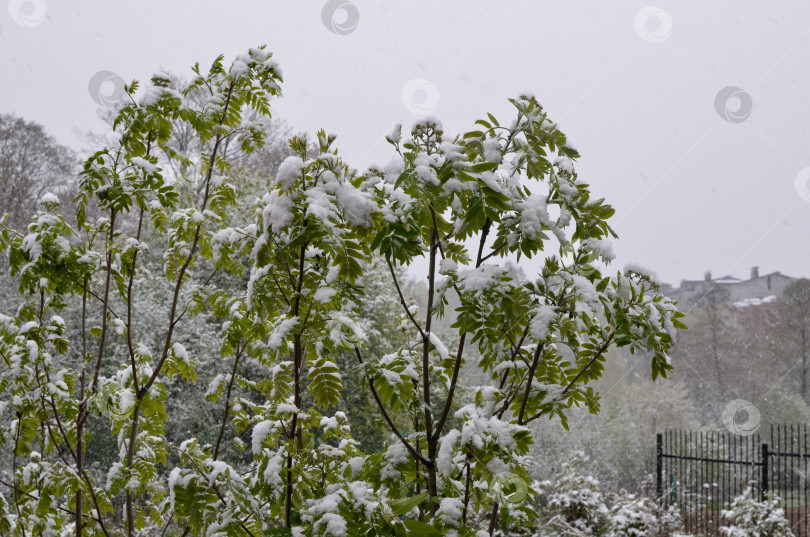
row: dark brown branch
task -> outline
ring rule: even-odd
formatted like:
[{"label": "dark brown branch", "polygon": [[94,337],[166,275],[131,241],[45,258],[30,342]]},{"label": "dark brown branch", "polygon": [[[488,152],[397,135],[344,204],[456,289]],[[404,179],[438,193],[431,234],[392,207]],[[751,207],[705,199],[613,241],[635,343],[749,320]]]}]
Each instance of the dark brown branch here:
[{"label": "dark brown branch", "polygon": [[[366,373],[364,373],[367,379],[375,401],[390,429],[416,460],[426,466],[431,467],[433,463],[422,456],[405,438],[394,423],[384,406],[375,387],[372,377]],[[355,347],[354,350],[360,364],[365,365],[358,347]]]},{"label": "dark brown branch", "polygon": [[431,515],[435,516],[439,505],[432,500],[438,493],[438,488],[435,464],[438,448],[438,442],[434,434],[432,410],[430,394],[430,380],[429,367],[430,347],[431,343],[429,335],[431,334],[434,298],[435,294],[436,264],[437,251],[440,244],[438,237],[438,230],[435,226],[430,229],[430,245],[428,279],[428,291],[425,327],[425,334],[423,338],[422,370],[423,398],[423,405],[428,456],[431,466],[428,467],[428,489],[430,500]]},{"label": "dark brown branch", "polygon": [[[97,300],[101,303],[104,304],[104,298],[100,296],[96,293],[89,289],[87,290],[88,294]],[[120,317],[109,304],[105,304],[104,308],[117,319]]]},{"label": "dark brown branch", "polygon": [[45,420],[45,427],[47,430],[51,441],[57,454],[63,463],[69,468],[70,464],[64,454],[62,450],[59,446],[59,442],[54,434],[50,423]]},{"label": "dark brown branch", "polygon": [[[177,277],[170,309],[169,322],[161,356],[152,373],[144,385],[136,393],[136,403],[132,416],[130,432],[130,443],[128,447],[126,466],[127,470],[131,469],[134,459],[141,404],[152,386],[157,379],[168,357],[172,338],[175,327],[187,310],[187,304],[178,318],[176,315],[180,293],[182,288],[185,275],[196,253],[199,243],[203,222],[199,222],[195,228],[192,244],[185,261],[177,273]],[[200,212],[205,212],[210,196],[211,180],[216,163],[217,152],[224,137],[218,134],[212,149],[204,182],[205,187]],[[126,499],[127,519],[127,537],[133,537],[135,520],[132,511],[131,493],[127,491]],[[223,125],[227,116],[234,88],[234,82],[231,82],[218,124],[219,128]],[[209,279],[215,274],[216,269]]]},{"label": "dark brown branch", "polygon": [[[129,471],[132,467],[136,452],[137,436],[140,412],[142,399],[137,399],[135,405],[130,426],[130,431],[127,449],[126,470]],[[134,521],[134,508],[132,495],[129,489],[127,489],[125,500],[125,508],[128,522],[127,526],[128,534],[131,537],[132,533],[133,525],[130,521]]]},{"label": "dark brown branch", "polygon": [[[189,303],[186,303],[183,308],[181,312],[174,321],[174,325],[178,324],[186,314],[188,310]],[[209,276],[203,283],[200,287],[202,288],[206,287],[217,273],[220,268],[215,268],[213,272]]]},{"label": "dark brown branch", "polygon": [[92,391],[95,392],[97,388],[103,354],[106,340],[107,324],[107,316],[106,312],[108,308],[112,268],[112,246],[114,235],[114,228],[116,216],[115,210],[111,209],[110,228],[109,233],[104,294],[103,300],[102,323],[98,355],[96,361],[92,386]]},{"label": "dark brown branch", "polygon": [[[605,340],[600,348],[583,368],[579,371],[575,377],[564,389],[561,393],[560,396],[566,395],[582,376],[602,355],[606,351],[615,335],[615,331]],[[543,413],[537,413],[529,418],[519,422],[520,425],[524,425],[529,423],[540,417]]]},{"label": "dark brown branch", "polygon": [[[0,479],[0,484],[5,486],[13,490],[17,493],[24,495],[32,499],[37,500],[41,499],[12,484]],[[72,515],[76,515],[78,513],[76,511],[65,508],[55,503],[51,505],[56,508],[56,509],[68,514]],[[83,519],[84,518],[96,521],[98,520],[88,515],[83,515]]]},{"label": "dark brown branch", "polygon": [[[293,479],[292,473],[293,457],[292,446],[293,440],[297,440],[298,449],[302,450],[303,446],[302,432],[298,430],[298,412],[292,416],[288,438],[290,444],[286,463],[287,467],[285,489],[285,527],[292,527],[292,511]],[[294,349],[293,353],[294,359],[294,404],[297,408],[301,408],[301,376],[304,363],[303,348],[301,339],[303,328],[300,328],[294,336]],[[309,245],[308,241],[301,246],[298,263],[298,275],[295,287],[295,296],[293,302],[293,316],[297,318],[300,314],[301,300],[301,293],[304,281],[304,271],[306,250]],[[306,227],[306,219],[303,226]]]},{"label": "dark brown branch", "polygon": [[[199,243],[200,233],[203,223],[199,222],[196,226],[191,248],[185,261],[178,272],[177,279],[173,295],[169,319],[169,325],[164,343],[164,347],[159,360],[152,374],[137,395],[138,400],[143,398],[156,380],[168,356],[172,335],[177,322],[175,318],[181,289],[182,289],[184,276],[194,257]],[[205,191],[200,212],[204,212],[209,200],[211,180],[219,146],[223,138],[219,135],[212,149],[205,181]],[[231,83],[219,123],[221,127],[227,115],[233,89],[233,83]]]},{"label": "dark brown branch", "polygon": [[[435,428],[434,435],[435,440],[439,440],[453,403],[455,391],[463,357],[464,347],[467,333],[463,332],[460,337],[458,349],[455,358],[455,362],[447,397],[439,420]],[[480,267],[483,261],[481,256],[492,222],[489,218],[487,218],[481,232],[477,259],[475,267],[476,269]],[[431,208],[431,214],[434,228],[438,229],[435,212]],[[460,300],[462,295],[454,281],[453,286]],[[445,259],[445,254],[440,241],[438,246],[443,259]]]},{"label": "dark brown branch", "polygon": [[289,308],[291,305],[291,301],[290,303],[289,299],[281,286],[275,274],[271,271],[270,274],[273,279],[276,286],[282,298]]},{"label": "dark brown branch", "polygon": [[466,526],[467,517],[469,501],[470,497],[471,477],[471,467],[472,449],[467,453],[466,460],[466,479],[465,483],[464,504],[462,516],[462,527]]},{"label": "dark brown branch", "polygon": [[450,385],[444,407],[437,423],[433,435],[437,441],[440,437],[452,406],[453,400],[461,365],[465,342],[467,333],[466,332],[461,335],[458,350],[456,356]]},{"label": "dark brown branch", "polygon": [[496,255],[506,246],[505,242],[504,244],[502,244],[480,259],[481,263],[482,263]]},{"label": "dark brown branch", "polygon": [[215,446],[213,456],[213,460],[217,460],[221,444],[224,434],[230,409],[230,401],[232,388],[240,359],[244,351],[248,344],[247,340],[242,348],[237,350],[234,361],[234,365],[232,369],[232,373],[228,383],[226,394],[226,401],[223,419],[221,425],[218,437]]},{"label": "dark brown branch", "polygon": [[[482,258],[483,249],[485,245],[488,234],[492,225],[492,220],[487,216],[481,230],[481,237],[479,241],[479,247],[476,260],[476,268],[478,268],[483,262],[486,258]],[[434,217],[434,226],[435,224],[435,215]]]},{"label": "dark brown branch", "polygon": [[521,425],[528,401],[530,395],[535,372],[539,364],[539,361],[544,347],[542,344],[538,344],[535,351],[532,362],[529,369],[526,386],[518,417],[518,423]]},{"label": "dark brown branch", "polygon": [[494,535],[495,530],[497,526],[498,521],[499,503],[496,502],[493,506],[492,512],[491,513],[488,531],[491,537]]},{"label": "dark brown branch", "polygon": [[415,319],[407,305],[402,292],[393,266],[390,260],[386,260],[390,272],[402,306],[406,314],[418,331],[423,339],[426,337],[423,330],[416,319]]},{"label": "dark brown branch", "polygon": [[[81,367],[81,371],[79,381],[78,414],[76,434],[76,462],[78,474],[82,474],[83,470],[83,415],[86,410],[85,394],[86,372],[85,374],[84,360],[87,354],[86,326],[87,300],[87,295],[88,281],[86,276],[83,282],[82,309],[81,327],[82,341],[82,356],[79,363]],[[75,499],[76,505],[76,537],[82,537],[83,524],[81,523],[83,507],[83,500],[81,487],[77,487]]]},{"label": "dark brown branch", "polygon": [[[132,338],[132,314],[133,286],[136,270],[136,266],[139,249],[137,247],[133,253],[132,264],[127,289],[127,319],[126,323],[127,337],[127,342],[132,372],[133,384],[135,392],[139,392],[139,385],[137,376],[137,368]],[[142,228],[144,209],[141,207],[139,215],[137,232],[136,236],[136,240],[140,243],[141,232]]]},{"label": "dark brown branch", "polygon": [[[193,458],[194,457],[189,456],[188,458],[197,471],[206,481],[212,488],[220,501],[224,506],[228,507],[228,504],[225,500],[215,482],[212,482],[209,478],[207,473],[202,471]],[[255,537],[246,526],[244,523],[240,521],[240,525],[245,532],[251,537]]]},{"label": "dark brown branch", "polygon": [[570,382],[562,392],[561,395],[566,395],[581,377],[607,349],[615,336],[615,332],[613,332],[603,343],[595,354],[584,368],[578,372],[574,379]]}]

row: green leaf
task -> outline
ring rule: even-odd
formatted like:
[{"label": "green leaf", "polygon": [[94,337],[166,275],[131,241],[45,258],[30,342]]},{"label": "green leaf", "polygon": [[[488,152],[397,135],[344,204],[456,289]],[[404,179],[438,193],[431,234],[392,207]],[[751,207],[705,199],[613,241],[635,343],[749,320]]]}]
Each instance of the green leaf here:
[{"label": "green leaf", "polygon": [[500,163],[496,162],[485,162],[476,164],[471,167],[471,171],[475,173],[481,173],[486,171],[490,171],[496,169]]},{"label": "green leaf", "polygon": [[671,321],[674,327],[680,329],[688,329],[687,325],[686,325],[674,317]]},{"label": "green leaf", "polygon": [[408,535],[419,536],[441,536],[442,532],[431,525],[417,520],[405,520],[404,524],[408,531]]},{"label": "green leaf", "polygon": [[328,361],[324,358],[320,358],[312,364],[307,378],[311,383],[310,388],[316,404],[326,407],[338,404],[340,399],[340,392],[342,388],[341,376],[337,367],[333,362]]},{"label": "green leaf", "polygon": [[292,528],[274,528],[269,530],[264,530],[262,533],[262,537],[292,537]]},{"label": "green leaf", "polygon": [[423,492],[421,494],[407,498],[400,499],[389,501],[393,514],[397,516],[405,514],[416,507],[429,497],[429,492]]}]

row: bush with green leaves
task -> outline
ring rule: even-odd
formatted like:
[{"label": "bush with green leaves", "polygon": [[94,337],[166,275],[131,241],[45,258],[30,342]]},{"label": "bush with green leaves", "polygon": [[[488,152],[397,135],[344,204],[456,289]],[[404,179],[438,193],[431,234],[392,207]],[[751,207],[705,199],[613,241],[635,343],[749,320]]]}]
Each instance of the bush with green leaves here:
[{"label": "bush with green leaves", "polygon": [[[575,404],[599,411],[599,394],[588,384],[603,375],[608,348],[622,346],[650,357],[653,379],[672,369],[667,357],[682,317],[648,270],[634,265],[609,275],[612,207],[592,195],[573,168],[578,153],[532,95],[511,99],[515,116],[503,124],[490,114],[467,133],[449,137],[437,120],[422,120],[404,135],[399,125],[387,138],[394,152],[388,165],[359,173],[340,157],[331,133],[290,139],[291,154],[279,166],[246,226],[228,225],[227,213],[240,201],[224,146],[238,144],[246,154],[262,146],[265,127],[251,115],[270,116],[270,99],[280,93],[281,72],[270,54],[259,46],[226,65],[221,57],[182,87],[159,73],[142,92],[136,82],[126,87],[131,100],[117,113],[111,145],[92,154],[81,173],[74,226],[63,214],[66,205],[50,194],[26,231],[3,228],[0,239],[24,304],[0,318],[2,441],[12,449],[14,474],[7,480],[0,530],[13,535],[164,535],[169,529],[185,535],[471,535],[529,522],[536,514],[522,497],[530,493],[526,456],[533,439],[528,424],[542,417],[566,421],[566,411]],[[166,438],[167,400],[171,383],[197,381],[196,361],[179,336],[189,321],[202,313],[218,321],[221,368],[205,391],[212,408],[225,409],[217,429],[176,441]],[[386,430],[384,447],[363,453],[340,404],[346,355],[353,357]],[[400,335],[369,344],[368,321],[359,318],[367,292],[361,277],[374,258],[384,261],[401,307]],[[160,260],[166,284],[164,322],[148,334],[138,333],[138,319],[158,314],[138,301],[154,272],[142,270],[145,256]],[[107,424],[118,451],[101,478],[85,464],[89,419]],[[403,294],[402,272],[421,265],[426,283],[423,312]],[[196,172],[192,201],[162,174],[169,164]],[[458,377],[473,348],[483,384],[462,389]],[[178,128],[194,134],[198,156],[172,150],[170,141]],[[451,307],[456,319],[444,343],[436,326]],[[514,262],[540,256],[540,272],[528,276]]]}]

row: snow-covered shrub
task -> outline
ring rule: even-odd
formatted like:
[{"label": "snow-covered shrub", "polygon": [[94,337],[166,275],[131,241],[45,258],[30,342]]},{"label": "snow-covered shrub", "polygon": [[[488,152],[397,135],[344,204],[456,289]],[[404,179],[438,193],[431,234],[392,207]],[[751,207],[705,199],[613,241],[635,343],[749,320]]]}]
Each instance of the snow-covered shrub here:
[{"label": "snow-covered shrub", "polygon": [[734,498],[728,509],[722,511],[722,516],[730,521],[731,525],[721,527],[719,532],[726,537],[794,537],[782,508],[778,507],[778,500],[774,499],[759,501],[753,498],[750,485],[742,494]]},{"label": "snow-covered shrub", "polygon": [[546,530],[539,533],[547,535],[569,535],[573,529],[582,535],[591,536],[601,535],[608,527],[610,522],[610,512],[604,501],[598,480],[583,473],[589,461],[584,453],[577,451],[563,464],[560,472],[550,480],[542,482],[540,485],[545,497],[545,510]]},{"label": "snow-covered shrub", "polygon": [[589,475],[590,467],[589,458],[581,452],[576,451],[562,464],[562,468],[552,479],[534,484],[533,488],[541,491],[536,500],[540,521],[537,526],[535,536],[615,537],[685,537],[679,511],[673,507],[659,505],[652,498],[623,491],[605,496],[598,480]]},{"label": "snow-covered shrub", "polygon": [[645,537],[653,535],[658,521],[654,513],[655,509],[654,502],[645,497],[627,493],[623,491],[613,496],[610,509],[609,529],[607,533],[608,537]]},{"label": "snow-covered shrub", "polygon": [[657,519],[657,536],[664,537],[690,537],[683,529],[683,521],[681,516],[680,509],[675,506],[662,507],[658,505],[654,505]]},{"label": "snow-covered shrub", "polygon": [[605,535],[609,537],[684,537],[682,520],[678,509],[674,507],[663,506],[647,496],[632,494],[623,491],[609,497],[610,515],[609,529]]}]

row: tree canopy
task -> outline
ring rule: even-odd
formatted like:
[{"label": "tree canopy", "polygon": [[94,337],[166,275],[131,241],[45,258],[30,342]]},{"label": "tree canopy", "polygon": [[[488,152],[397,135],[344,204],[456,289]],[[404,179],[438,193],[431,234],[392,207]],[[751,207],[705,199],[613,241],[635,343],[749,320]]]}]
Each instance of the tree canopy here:
[{"label": "tree canopy", "polygon": [[[257,46],[227,65],[221,56],[182,85],[159,73],[142,90],[136,81],[126,87],[129,98],[113,121],[114,138],[84,162],[71,219],[63,214],[68,205],[49,192],[26,230],[4,227],[0,238],[23,304],[0,318],[2,441],[12,453],[14,471],[0,505],[0,531],[12,534],[162,535],[170,528],[184,535],[468,535],[533,524],[526,454],[534,440],[529,424],[542,417],[566,422],[566,411],[576,404],[598,413],[600,397],[589,384],[603,374],[608,349],[619,346],[649,357],[653,379],[671,370],[668,354],[682,317],[648,270],[634,264],[610,274],[613,207],[593,196],[574,168],[579,154],[533,95],[512,98],[513,116],[503,123],[489,114],[466,133],[448,136],[438,120],[424,119],[405,132],[397,125],[387,138],[393,155],[386,167],[359,172],[342,159],[332,133],[290,138],[290,154],[281,162],[244,223],[235,223],[230,212],[241,202],[237,167],[223,148],[228,145],[249,154],[263,147],[272,99],[280,95],[281,71],[266,48]],[[197,318],[213,326],[220,362],[205,397],[224,412],[210,434],[169,439],[167,409],[183,396],[176,383],[197,383],[198,363],[192,348]],[[386,430],[382,449],[363,452],[340,401],[350,358]],[[370,342],[375,319],[363,319],[364,305],[379,287],[366,277],[374,265],[387,270],[388,288],[399,303],[397,334]],[[103,469],[85,463],[93,433],[113,435],[116,453]],[[425,258],[423,309],[404,290],[403,274]],[[467,361],[481,372],[480,386],[460,386],[460,371]],[[520,259],[541,257],[541,271],[527,276],[519,267]],[[441,333],[436,323],[452,314],[455,322]],[[185,151],[172,146],[182,128]],[[181,195],[191,185],[195,196]]]}]

